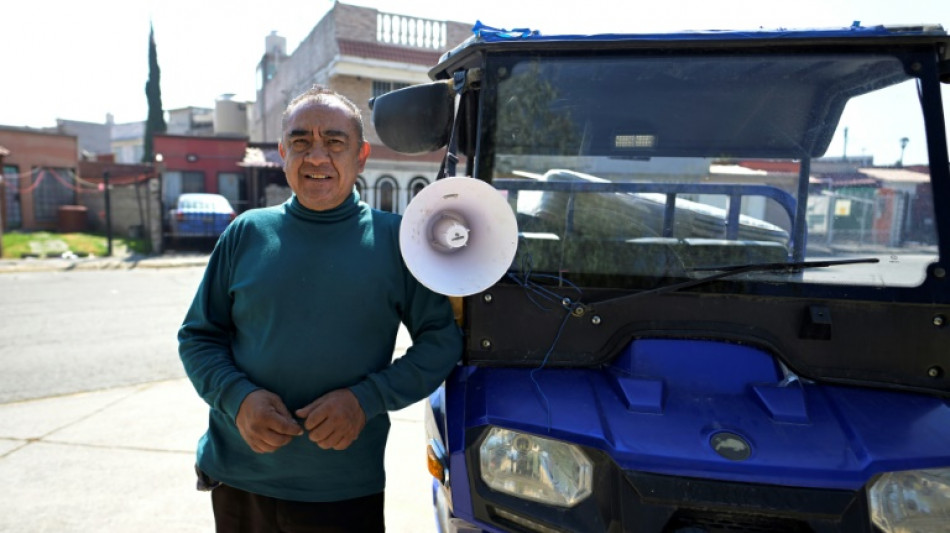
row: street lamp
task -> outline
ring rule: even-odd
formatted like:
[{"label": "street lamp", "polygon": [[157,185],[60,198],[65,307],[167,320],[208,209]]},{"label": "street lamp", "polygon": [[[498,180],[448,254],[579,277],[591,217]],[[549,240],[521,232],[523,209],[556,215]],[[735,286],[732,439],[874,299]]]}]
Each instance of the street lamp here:
[{"label": "street lamp", "polygon": [[898,160],[897,167],[903,167],[903,163],[904,153],[906,147],[909,142],[909,137],[902,137],[900,140],[901,153],[900,154],[900,159]]},{"label": "street lamp", "polygon": [[[156,179],[154,183],[150,181],[149,185],[146,189],[146,201],[147,221],[146,226],[148,247],[150,251],[162,253],[164,250],[164,242],[163,238],[159,237],[156,247],[153,241],[151,210],[153,191],[164,191],[163,184],[164,158],[162,153],[156,153],[154,157],[155,162],[154,167]],[[162,201],[160,192],[158,202],[159,212],[161,212]],[[159,218],[159,227],[164,228],[160,217]],[[161,236],[163,229],[158,233]]]}]

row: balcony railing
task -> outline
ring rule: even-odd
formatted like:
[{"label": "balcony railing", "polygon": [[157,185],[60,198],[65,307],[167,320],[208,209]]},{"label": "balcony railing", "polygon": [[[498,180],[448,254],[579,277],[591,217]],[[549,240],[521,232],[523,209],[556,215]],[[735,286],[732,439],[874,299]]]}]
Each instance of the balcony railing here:
[{"label": "balcony railing", "polygon": [[447,43],[446,32],[446,22],[389,14],[379,13],[377,17],[377,42],[437,50],[445,49]]}]

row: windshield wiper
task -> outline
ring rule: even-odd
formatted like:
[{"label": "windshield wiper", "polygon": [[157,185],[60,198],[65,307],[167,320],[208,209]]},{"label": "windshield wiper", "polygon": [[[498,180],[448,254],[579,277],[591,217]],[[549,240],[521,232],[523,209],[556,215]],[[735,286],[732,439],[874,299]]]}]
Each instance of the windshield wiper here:
[{"label": "windshield wiper", "polygon": [[[721,271],[725,274],[732,274],[748,272],[764,272],[781,271],[789,273],[800,271],[804,269],[837,266],[842,265],[866,263],[877,263],[881,260],[877,258],[858,258],[854,259],[849,259],[821,261],[784,262],[762,263],[722,266],[700,267],[688,269],[686,270],[695,272],[708,271]],[[710,279],[712,276],[709,278],[702,278],[702,280]]]},{"label": "windshield wiper", "polygon": [[746,273],[755,272],[779,272],[794,273],[805,269],[829,267],[856,264],[879,263],[881,259],[869,257],[865,258],[819,261],[756,263],[750,264],[692,268],[687,270],[695,272],[710,271],[719,271],[719,273],[700,278],[656,288],[636,293],[603,300],[590,304],[575,302],[574,307],[580,307],[587,311],[592,311],[591,307],[595,305],[659,294],[670,293]]}]

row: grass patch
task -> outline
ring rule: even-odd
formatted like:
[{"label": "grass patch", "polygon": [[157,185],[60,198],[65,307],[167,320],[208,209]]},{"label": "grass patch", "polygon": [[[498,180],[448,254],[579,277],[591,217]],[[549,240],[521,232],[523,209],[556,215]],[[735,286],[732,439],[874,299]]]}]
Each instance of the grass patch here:
[{"label": "grass patch", "polygon": [[[34,232],[23,232],[15,231],[2,234],[2,258],[7,259],[17,259],[27,257],[60,257],[63,253],[70,252],[80,257],[94,256],[99,257],[105,256],[108,250],[107,236],[87,233],[57,233],[40,231]],[[117,255],[122,250],[139,253],[148,253],[148,243],[143,239],[130,239],[113,237],[113,254]]]}]

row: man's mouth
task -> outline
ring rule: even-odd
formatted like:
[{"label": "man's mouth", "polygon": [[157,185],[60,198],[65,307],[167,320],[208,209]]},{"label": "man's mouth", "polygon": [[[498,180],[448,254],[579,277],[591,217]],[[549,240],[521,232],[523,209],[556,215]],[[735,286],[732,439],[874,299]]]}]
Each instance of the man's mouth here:
[{"label": "man's mouth", "polygon": [[324,174],[308,173],[304,173],[303,176],[308,179],[313,179],[317,180],[328,179],[329,177],[328,175]]}]

